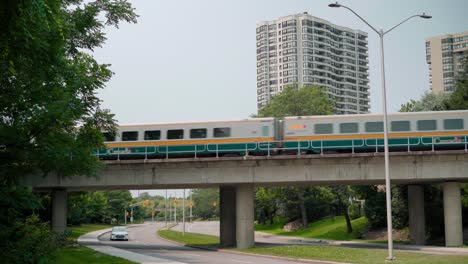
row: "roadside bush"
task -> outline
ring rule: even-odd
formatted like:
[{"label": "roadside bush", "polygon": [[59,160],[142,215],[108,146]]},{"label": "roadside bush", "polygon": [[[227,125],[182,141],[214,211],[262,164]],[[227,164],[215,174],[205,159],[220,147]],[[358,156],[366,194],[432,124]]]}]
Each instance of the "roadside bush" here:
[{"label": "roadside bush", "polygon": [[25,222],[17,222],[8,230],[2,231],[2,238],[8,238],[5,242],[5,246],[0,254],[3,263],[46,263],[51,255],[54,253],[57,248],[57,241],[56,234],[50,230],[48,223],[41,222],[38,216],[34,214],[26,218]]},{"label": "roadside bush", "polygon": [[352,220],[356,219],[362,216],[361,213],[361,208],[360,203],[356,202],[352,202],[348,207],[348,213],[350,217],[351,221]]},{"label": "roadside bush", "polygon": [[357,219],[352,222],[353,228],[352,236],[356,239],[360,239],[364,238],[365,234],[368,232],[370,227],[368,219],[364,217],[360,217],[362,218]]}]

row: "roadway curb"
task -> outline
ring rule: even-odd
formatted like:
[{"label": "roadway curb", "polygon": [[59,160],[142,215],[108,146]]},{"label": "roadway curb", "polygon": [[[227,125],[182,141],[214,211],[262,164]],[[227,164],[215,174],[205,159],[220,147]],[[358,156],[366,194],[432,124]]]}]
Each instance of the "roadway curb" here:
[{"label": "roadway curb", "polygon": [[[210,248],[201,246],[197,246],[189,245],[185,244],[162,237],[156,232],[157,236],[161,239],[168,242],[182,246],[199,249],[209,251],[215,251],[220,252],[231,253],[241,255],[245,255],[263,257],[284,260],[293,261],[305,263],[324,264],[351,264],[353,263],[341,262],[327,261],[310,259],[294,258],[280,256],[261,254],[242,252],[231,250],[226,249]],[[157,231],[164,229],[166,229],[167,228],[162,228]]]}]

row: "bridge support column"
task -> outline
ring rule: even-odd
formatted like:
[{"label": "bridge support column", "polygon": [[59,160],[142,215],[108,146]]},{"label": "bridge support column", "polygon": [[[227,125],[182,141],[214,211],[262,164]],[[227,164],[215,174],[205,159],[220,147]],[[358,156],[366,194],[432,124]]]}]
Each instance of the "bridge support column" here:
[{"label": "bridge support column", "polygon": [[445,234],[445,243],[447,247],[463,246],[462,214],[460,184],[457,182],[445,182],[443,185],[443,196],[444,212]]},{"label": "bridge support column", "polygon": [[254,184],[243,184],[236,187],[236,242],[237,248],[243,249],[253,247],[255,243],[254,236]]},{"label": "bridge support column", "polygon": [[53,230],[57,232],[64,232],[67,226],[67,191],[64,189],[60,189],[52,191],[52,217],[51,221],[52,229]]},{"label": "bridge support column", "polygon": [[410,236],[411,244],[418,245],[425,245],[425,221],[424,198],[424,190],[423,185],[408,185],[408,194],[409,232]]},{"label": "bridge support column", "polygon": [[233,186],[221,186],[220,189],[220,243],[222,247],[232,247],[236,246],[236,188]]}]

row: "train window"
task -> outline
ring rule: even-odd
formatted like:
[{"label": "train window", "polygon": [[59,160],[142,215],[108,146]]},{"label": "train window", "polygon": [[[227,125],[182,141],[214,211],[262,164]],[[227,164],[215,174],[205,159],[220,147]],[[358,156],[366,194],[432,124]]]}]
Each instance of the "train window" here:
[{"label": "train window", "polygon": [[107,132],[103,132],[103,135],[105,139],[105,141],[109,142],[111,141],[115,141],[115,133]]},{"label": "train window", "polygon": [[410,131],[410,122],[408,121],[392,121],[391,124],[391,131]]},{"label": "train window", "polygon": [[339,123],[340,133],[358,133],[358,123]]},{"label": "train window", "polygon": [[443,123],[444,125],[444,129],[447,130],[452,130],[463,129],[464,127],[463,119],[444,119]]},{"label": "train window", "polygon": [[436,120],[418,120],[417,123],[417,129],[420,131],[436,130],[437,129]]},{"label": "train window", "polygon": [[144,140],[160,140],[161,136],[161,131],[159,130],[152,130],[148,131],[145,131],[144,134]]},{"label": "train window", "polygon": [[191,129],[190,132],[190,138],[206,138],[207,136],[207,129],[203,128],[198,128],[200,129]]},{"label": "train window", "polygon": [[314,126],[314,130],[315,134],[332,134],[333,132],[333,125],[330,123],[326,123],[328,124],[315,124]]},{"label": "train window", "polygon": [[223,127],[225,128],[214,128],[213,132],[214,132],[213,134],[215,138],[224,137],[230,137],[231,135],[231,128],[227,127]]},{"label": "train window", "polygon": [[137,141],[138,139],[138,131],[126,131],[122,132],[122,141]]},{"label": "train window", "polygon": [[383,132],[383,122],[366,122],[365,125],[365,131],[368,132]]},{"label": "train window", "polygon": [[167,139],[183,139],[184,135],[184,130],[182,129],[179,129],[175,130],[168,130],[167,133]]}]

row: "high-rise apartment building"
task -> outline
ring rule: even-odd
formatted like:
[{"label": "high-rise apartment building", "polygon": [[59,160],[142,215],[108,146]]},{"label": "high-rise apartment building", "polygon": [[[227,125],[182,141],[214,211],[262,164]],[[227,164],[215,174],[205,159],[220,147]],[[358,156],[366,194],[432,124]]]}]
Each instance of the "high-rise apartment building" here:
[{"label": "high-rise apartment building", "polygon": [[279,93],[288,85],[296,85],[300,88],[309,85],[317,85],[326,87],[330,97],[336,101],[335,114],[345,114],[368,113],[369,107],[368,50],[367,33],[362,31],[335,25],[325,20],[310,15],[305,13],[281,17],[276,20],[257,23],[256,29],[257,63],[257,104],[258,110],[269,102],[270,98]]},{"label": "high-rise apartment building", "polygon": [[426,60],[429,66],[430,74],[430,88],[434,93],[445,92],[450,92],[455,90],[455,86],[457,73],[464,69],[462,64],[468,54],[468,31],[466,32],[437,36],[426,39]]}]

